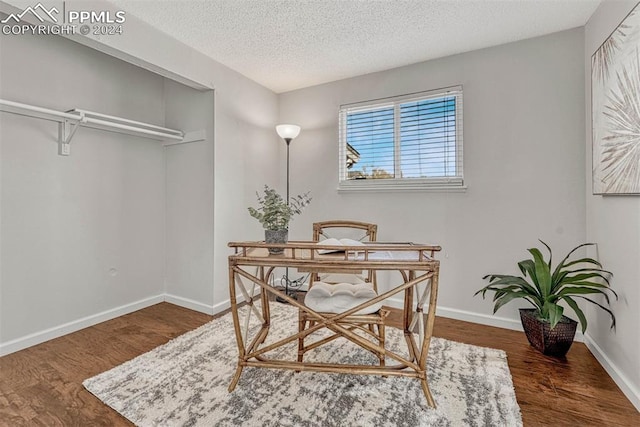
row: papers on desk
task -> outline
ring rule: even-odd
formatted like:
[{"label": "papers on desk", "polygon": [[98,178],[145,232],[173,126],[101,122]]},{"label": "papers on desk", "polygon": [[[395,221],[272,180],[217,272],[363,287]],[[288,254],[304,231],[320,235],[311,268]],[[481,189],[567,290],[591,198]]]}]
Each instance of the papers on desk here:
[{"label": "papers on desk", "polygon": [[[417,251],[368,251],[368,260],[400,260],[416,261],[420,259],[420,253]],[[340,252],[344,252],[343,247],[363,247],[368,245],[363,242],[347,238],[338,239],[336,238],[330,238],[317,243],[318,245],[327,246],[335,246],[335,249],[318,249],[317,252],[322,255]],[[355,260],[365,260],[364,251],[360,252],[356,249],[352,249],[353,253],[348,255],[348,259]],[[377,242],[372,242],[370,243],[374,244]]]},{"label": "papers on desk", "polygon": [[[340,239],[330,238],[317,243],[318,245],[327,246],[335,246],[335,249],[318,249],[318,254],[323,255],[340,252],[344,252],[344,247],[351,247],[346,259],[355,260],[365,260],[365,251],[360,252],[358,249],[352,247],[362,247],[372,245],[380,242],[368,242],[369,245],[360,241],[351,239]],[[366,259],[373,261],[416,261],[420,260],[420,251],[397,250],[375,251],[369,250]],[[429,258],[425,253],[423,257]],[[401,245],[406,245],[411,243],[404,243]],[[391,243],[380,243],[388,245]]]},{"label": "papers on desk", "polygon": [[[368,260],[372,261],[377,260],[394,260],[399,261],[403,260],[410,261],[418,261],[420,255],[418,251],[374,251],[368,253]],[[358,260],[364,260],[365,258],[364,253],[356,252],[354,257],[349,256],[349,259]]]}]

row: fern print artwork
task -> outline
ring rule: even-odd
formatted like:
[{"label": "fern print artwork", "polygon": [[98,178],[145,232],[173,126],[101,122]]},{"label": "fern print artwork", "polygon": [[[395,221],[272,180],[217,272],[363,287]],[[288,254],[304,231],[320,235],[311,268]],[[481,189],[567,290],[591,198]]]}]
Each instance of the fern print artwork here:
[{"label": "fern print artwork", "polygon": [[592,109],[593,153],[593,194],[640,194],[640,3],[631,12],[592,56]]}]

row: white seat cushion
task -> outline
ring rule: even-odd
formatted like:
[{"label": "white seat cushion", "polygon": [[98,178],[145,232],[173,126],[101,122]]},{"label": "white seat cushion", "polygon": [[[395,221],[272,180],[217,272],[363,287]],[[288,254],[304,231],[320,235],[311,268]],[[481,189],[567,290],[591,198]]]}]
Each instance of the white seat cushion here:
[{"label": "white seat cushion", "polygon": [[[378,296],[370,283],[362,283],[356,284],[346,283],[330,284],[319,281],[313,283],[313,285],[306,295],[304,303],[308,307],[317,312],[334,313],[341,313]],[[382,302],[379,302],[363,309],[355,314],[370,314],[378,311],[382,306]]]}]

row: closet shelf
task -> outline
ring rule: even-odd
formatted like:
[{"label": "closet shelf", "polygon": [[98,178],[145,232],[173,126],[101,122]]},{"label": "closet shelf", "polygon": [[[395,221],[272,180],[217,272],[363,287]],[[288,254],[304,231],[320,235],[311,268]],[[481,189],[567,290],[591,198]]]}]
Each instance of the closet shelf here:
[{"label": "closet shelf", "polygon": [[41,107],[0,99],[0,111],[58,122],[59,126],[59,155],[69,155],[70,149],[70,142],[78,127],[86,127],[121,133],[163,141],[182,142],[186,136],[179,130],[171,129],[137,121],[79,109],[70,110],[66,112],[62,112]]}]

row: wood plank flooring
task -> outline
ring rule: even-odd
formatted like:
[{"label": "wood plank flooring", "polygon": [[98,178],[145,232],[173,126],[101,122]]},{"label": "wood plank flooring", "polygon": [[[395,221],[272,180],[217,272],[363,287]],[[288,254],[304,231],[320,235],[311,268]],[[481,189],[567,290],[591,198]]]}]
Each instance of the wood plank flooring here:
[{"label": "wood plank flooring", "polygon": [[[105,405],[83,388],[82,381],[131,359],[211,320],[210,316],[166,303],[162,303],[136,312],[0,358],[0,426],[130,426],[129,422]],[[503,349],[507,354],[525,426],[640,426],[640,415],[613,382],[583,344],[575,342],[566,360],[560,361],[545,357],[530,347],[523,333],[442,318],[437,318],[434,335],[461,342]],[[400,326],[400,313],[395,309],[390,319],[392,326]]]}]

